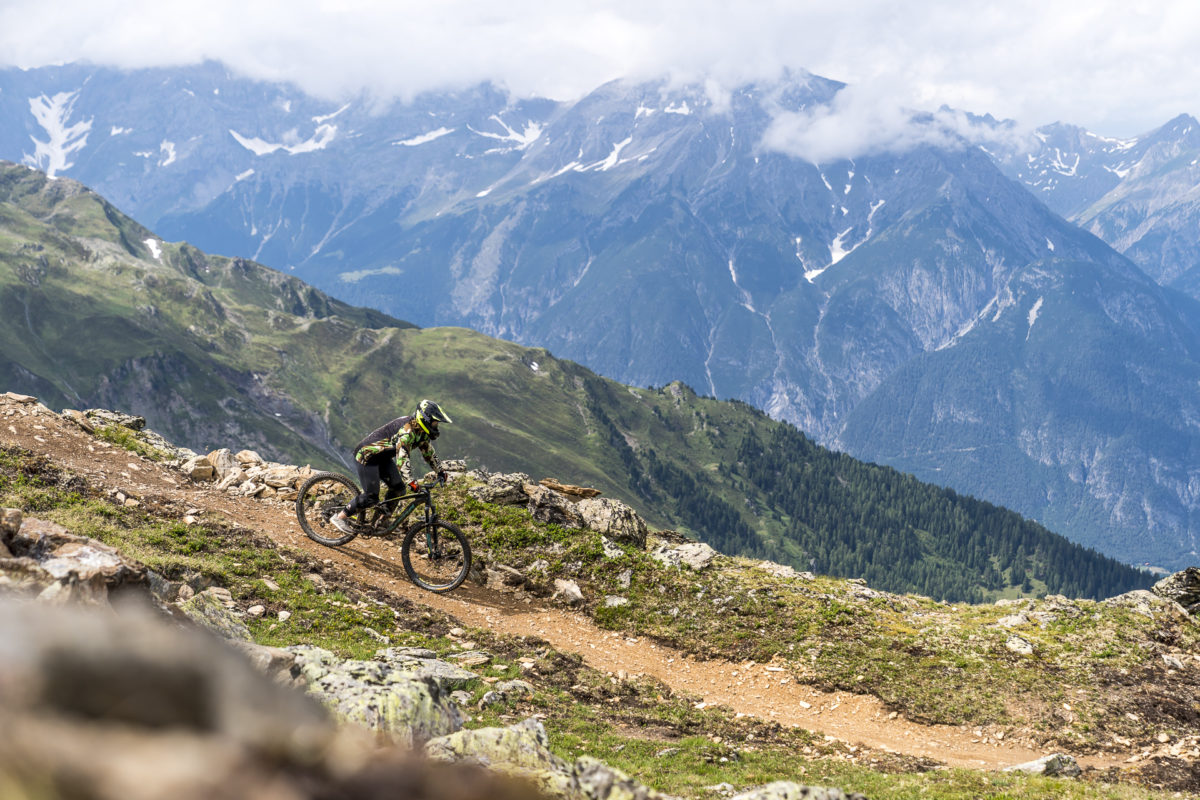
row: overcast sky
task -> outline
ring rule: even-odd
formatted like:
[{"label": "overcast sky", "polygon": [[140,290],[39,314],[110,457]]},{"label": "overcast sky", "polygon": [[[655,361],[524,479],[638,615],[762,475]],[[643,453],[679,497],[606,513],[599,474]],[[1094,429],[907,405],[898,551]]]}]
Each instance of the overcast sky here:
[{"label": "overcast sky", "polygon": [[457,0],[0,0],[0,64],[27,67],[81,60],[126,67],[182,64],[210,57],[252,77],[290,80],[312,93],[333,98],[364,89],[385,98],[491,79],[520,94],[535,93],[566,100],[612,78],[669,75],[681,80],[709,80],[721,85],[776,76],[785,65],[852,84],[855,94],[842,112],[858,115],[860,124],[885,126],[897,107],[933,110],[944,104],[1036,126],[1060,120],[1082,125],[1101,135],[1127,137],[1153,129],[1180,113],[1200,114],[1200,8],[1198,0],[923,0],[911,3],[888,0],[514,0],[505,3]]}]

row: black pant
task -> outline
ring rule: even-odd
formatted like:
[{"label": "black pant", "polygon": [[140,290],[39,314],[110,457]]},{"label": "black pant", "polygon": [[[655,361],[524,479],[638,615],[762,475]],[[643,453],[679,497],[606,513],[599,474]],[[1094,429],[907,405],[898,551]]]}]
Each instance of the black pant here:
[{"label": "black pant", "polygon": [[360,484],[364,490],[347,505],[347,513],[351,515],[375,505],[378,501],[381,484],[386,484],[393,493],[403,493],[405,484],[393,458],[385,457],[368,459],[366,463],[355,463]]}]

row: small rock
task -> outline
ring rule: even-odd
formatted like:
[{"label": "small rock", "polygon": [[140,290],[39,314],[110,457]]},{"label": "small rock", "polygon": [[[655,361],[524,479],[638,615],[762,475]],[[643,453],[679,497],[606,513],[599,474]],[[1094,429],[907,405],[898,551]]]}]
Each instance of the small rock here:
[{"label": "small rock", "polygon": [[584,598],[580,587],[573,581],[562,579],[555,579],[554,583],[555,591],[550,600],[559,599],[568,605],[575,605],[583,602]]},{"label": "small rock", "polygon": [[1014,635],[1009,637],[1006,643],[1006,647],[1011,651],[1023,655],[1032,655],[1035,649],[1031,643],[1019,636]]},{"label": "small rock", "polygon": [[285,621],[292,615],[290,611],[282,610],[278,613],[277,617],[280,622]]},{"label": "small rock", "polygon": [[1077,777],[1082,771],[1075,759],[1071,755],[1061,754],[1053,754],[1031,762],[1004,768],[1005,772],[1022,772],[1053,777]]},{"label": "small rock", "polygon": [[80,429],[89,434],[95,434],[95,428],[88,419],[86,415],[79,411],[74,409],[64,409],[62,416],[76,424]]},{"label": "small rock", "polygon": [[254,618],[259,618],[263,616],[266,610],[264,605],[257,604],[247,608],[247,615]]}]

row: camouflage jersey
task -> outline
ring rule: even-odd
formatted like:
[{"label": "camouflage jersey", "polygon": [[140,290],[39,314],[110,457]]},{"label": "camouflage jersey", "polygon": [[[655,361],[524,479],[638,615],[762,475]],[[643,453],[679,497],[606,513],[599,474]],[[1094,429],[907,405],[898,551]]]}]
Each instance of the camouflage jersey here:
[{"label": "camouflage jersey", "polygon": [[394,457],[401,476],[406,484],[413,480],[410,462],[410,455],[413,448],[418,449],[432,470],[440,471],[441,467],[431,442],[431,437],[414,420],[413,416],[405,416],[396,419],[377,429],[362,440],[355,449],[355,458],[357,462],[365,464],[368,459],[382,457]]}]

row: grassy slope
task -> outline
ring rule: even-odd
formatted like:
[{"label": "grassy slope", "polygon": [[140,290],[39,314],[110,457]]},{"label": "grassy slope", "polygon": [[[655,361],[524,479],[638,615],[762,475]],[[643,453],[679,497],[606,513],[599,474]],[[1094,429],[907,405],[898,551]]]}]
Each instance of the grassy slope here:
[{"label": "grassy slope", "polygon": [[[248,447],[282,460],[329,467],[345,465],[347,448],[368,431],[429,396],[441,401],[456,420],[437,445],[443,456],[466,457],[471,465],[591,485],[633,504],[653,525],[689,529],[706,539],[740,521],[753,541],[770,543],[773,556],[803,566],[808,561],[796,535],[814,533],[779,509],[775,499],[748,481],[733,481],[720,468],[736,463],[738,446],[750,431],[768,432],[782,426],[745,405],[701,398],[678,384],[658,390],[633,389],[602,379],[578,365],[460,328],[419,329],[398,320],[332,300],[297,280],[247,261],[208,256],[185,244],[158,243],[159,257],[146,242],[152,234],[82,187],[20,167],[0,165],[0,378],[7,388],[34,393],[52,407],[103,406],[144,414],[152,428],[196,450]],[[649,452],[698,487],[685,501],[647,477]],[[806,446],[805,459],[837,459],[826,450]],[[698,522],[697,512],[719,507],[726,516]],[[841,513],[854,513],[852,496]]]},{"label": "grassy slope", "polygon": [[[1146,617],[1098,604],[1084,604],[1085,615],[1022,634],[1038,644],[1036,657],[1017,657],[1004,649],[995,622],[1002,608],[953,607],[910,596],[867,596],[857,584],[828,579],[804,582],[775,579],[745,560],[725,559],[701,574],[664,567],[631,548],[614,562],[603,557],[598,537],[533,522],[525,511],[477,503],[458,485],[447,490],[441,506],[466,527],[481,558],[522,567],[557,550],[545,579],[567,574],[581,584],[588,597],[603,597],[620,569],[634,570],[628,607],[587,609],[605,626],[692,650],[763,662],[774,656],[798,679],[875,693],[906,715],[996,730],[1023,731],[1047,743],[1086,749],[1119,734],[1150,748],[1161,731],[1176,737],[1197,734],[1195,723],[1162,715],[1169,700],[1186,706],[1196,687],[1178,685],[1159,660],[1164,635],[1174,637],[1174,647],[1195,652],[1200,633],[1194,621]],[[725,781],[741,789],[775,780],[794,780],[862,792],[874,799],[1052,798],[1166,798],[1191,785],[1179,782],[1160,792],[1150,786],[1172,776],[1187,781],[1187,763],[1147,760],[1120,773],[1090,774],[1081,780],[1042,779],[1008,774],[945,770],[886,753],[856,752],[808,733],[706,707],[653,681],[602,675],[535,639],[508,639],[475,629],[467,636],[495,656],[480,672],[485,679],[520,677],[534,684],[535,694],[472,714],[471,726],[499,725],[541,713],[553,747],[561,756],[595,755],[659,789],[688,798],[710,797],[709,786]],[[451,621],[385,595],[370,595],[326,572],[326,591],[309,575],[325,569],[314,560],[214,518],[187,525],[177,522],[180,511],[148,502],[137,509],[116,506],[34,454],[0,450],[0,507],[12,505],[118,547],[172,580],[228,587],[241,610],[262,603],[271,613],[248,622],[258,642],[281,646],[310,642],[347,656],[368,657],[382,644],[364,629],[382,632],[392,645],[426,646],[446,655],[462,645],[450,633]],[[491,687],[482,679],[471,688],[476,701]],[[712,601],[732,596],[717,615]],[[280,609],[293,612],[285,622],[274,620]],[[533,660],[528,671],[516,666],[522,657]],[[1060,712],[1065,699],[1074,713]],[[1158,719],[1145,713],[1156,704]]]}]

